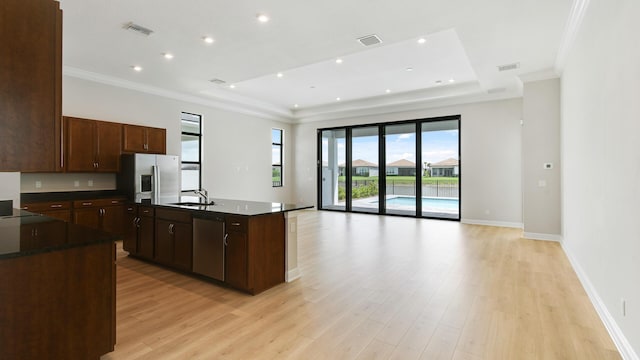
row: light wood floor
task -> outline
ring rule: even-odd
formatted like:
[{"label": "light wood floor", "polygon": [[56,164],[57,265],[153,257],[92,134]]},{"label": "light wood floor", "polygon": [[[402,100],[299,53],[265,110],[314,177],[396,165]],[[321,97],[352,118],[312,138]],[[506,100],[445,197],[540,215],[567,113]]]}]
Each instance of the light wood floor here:
[{"label": "light wood floor", "polygon": [[119,250],[117,265],[117,349],[102,359],[504,359],[620,359],[619,355],[558,243],[520,239],[520,230],[462,224],[454,222],[327,212],[308,212],[299,218],[299,261],[303,277],[293,283],[283,284],[254,297],[223,288],[127,257]]}]

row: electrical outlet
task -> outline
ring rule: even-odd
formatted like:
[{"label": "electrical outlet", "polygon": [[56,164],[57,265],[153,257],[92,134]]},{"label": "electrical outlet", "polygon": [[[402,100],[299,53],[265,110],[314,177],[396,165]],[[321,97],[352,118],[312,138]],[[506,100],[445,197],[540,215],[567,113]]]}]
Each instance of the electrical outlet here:
[{"label": "electrical outlet", "polygon": [[41,188],[42,186],[42,182],[38,180],[36,181],[35,182],[35,188]]},{"label": "electrical outlet", "polygon": [[80,184],[79,180],[75,180],[74,183],[74,187],[79,187],[80,185]]},{"label": "electrical outlet", "polygon": [[93,184],[94,186],[93,180],[88,180],[88,185],[89,187],[93,187]]},{"label": "electrical outlet", "polygon": [[623,297],[623,299],[621,299],[621,306],[622,316],[625,317],[626,315],[626,301]]}]

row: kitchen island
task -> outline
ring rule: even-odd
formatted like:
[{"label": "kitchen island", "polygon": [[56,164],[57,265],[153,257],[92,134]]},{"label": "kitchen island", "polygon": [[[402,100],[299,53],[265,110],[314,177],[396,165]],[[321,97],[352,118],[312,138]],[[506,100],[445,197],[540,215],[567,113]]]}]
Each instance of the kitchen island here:
[{"label": "kitchen island", "polygon": [[12,214],[0,217],[0,273],[4,279],[0,282],[0,351],[2,359],[96,359],[114,349],[115,339],[115,237],[106,233],[48,217],[14,209]]},{"label": "kitchen island", "polygon": [[200,277],[213,283],[228,286],[254,295],[286,281],[292,281],[300,275],[297,266],[296,211],[310,208],[313,206],[223,199],[210,199],[214,203],[202,201],[197,197],[177,197],[173,199],[166,199],[161,202],[140,201],[127,206],[128,230],[124,239],[123,247],[131,256]]}]

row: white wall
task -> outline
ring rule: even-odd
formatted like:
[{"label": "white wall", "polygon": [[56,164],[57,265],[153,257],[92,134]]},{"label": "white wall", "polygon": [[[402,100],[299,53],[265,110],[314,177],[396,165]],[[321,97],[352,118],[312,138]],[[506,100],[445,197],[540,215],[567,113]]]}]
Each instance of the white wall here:
[{"label": "white wall", "polygon": [[16,172],[0,172],[0,200],[13,200],[13,207],[17,209],[20,205],[20,173]]},{"label": "white wall", "polygon": [[[559,240],[561,232],[561,180],[560,173],[561,169],[560,156],[560,83],[558,78],[554,79],[528,82],[524,84],[523,95],[523,116],[524,124],[522,130],[523,188],[523,212],[524,232],[526,237],[550,240]],[[545,169],[544,163],[552,163],[552,169]]]},{"label": "white wall", "polygon": [[[614,331],[614,339],[624,346],[624,336],[636,354],[640,353],[640,287],[638,281],[640,274],[640,126],[640,47],[637,42],[640,31],[640,3],[636,0],[621,0],[615,1],[591,0],[574,46],[569,54],[562,77],[562,137],[564,246],[585,286],[595,300],[596,306]],[[622,316],[621,299],[626,299],[627,315]],[[616,337],[616,328],[621,331],[621,337]]]},{"label": "white wall", "polygon": [[449,115],[461,115],[461,161],[462,191],[462,221],[522,227],[521,161],[521,133],[522,99],[511,99],[422,110],[329,121],[305,123],[294,126],[295,155],[294,166],[296,183],[295,190],[296,202],[317,204],[316,193],[317,129],[329,127],[425,118]]},{"label": "white wall", "polygon": [[[63,80],[63,115],[165,128],[167,129],[167,153],[180,155],[181,151],[180,132],[180,115],[182,111],[203,115],[203,187],[207,189],[212,197],[262,201],[285,202],[292,202],[292,176],[291,171],[292,145],[290,124],[278,122],[221,110],[197,104],[175,100],[80,79],[64,75]],[[285,137],[285,171],[284,188],[271,188],[271,127],[284,129]]]}]

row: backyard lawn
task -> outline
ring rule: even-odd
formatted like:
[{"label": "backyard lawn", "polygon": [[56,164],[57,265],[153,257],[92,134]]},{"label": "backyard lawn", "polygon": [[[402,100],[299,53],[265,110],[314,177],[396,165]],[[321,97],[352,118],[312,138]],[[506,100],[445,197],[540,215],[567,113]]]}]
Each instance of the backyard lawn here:
[{"label": "backyard lawn", "polygon": [[[422,184],[436,184],[439,182],[447,182],[453,184],[458,183],[459,179],[458,177],[422,177]],[[411,184],[415,183],[415,176],[389,176],[386,178],[388,182],[392,181],[397,184]],[[363,177],[365,176],[353,176],[352,179],[354,181],[378,181],[378,176]],[[347,179],[343,176],[338,177],[339,182],[343,182]]]}]

